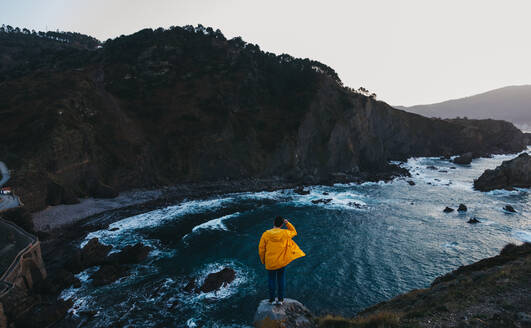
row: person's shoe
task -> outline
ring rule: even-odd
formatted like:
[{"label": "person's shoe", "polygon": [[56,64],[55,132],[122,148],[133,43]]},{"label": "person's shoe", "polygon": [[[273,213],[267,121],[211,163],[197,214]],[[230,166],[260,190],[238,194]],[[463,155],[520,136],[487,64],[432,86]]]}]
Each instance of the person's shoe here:
[{"label": "person's shoe", "polygon": [[278,305],[283,305],[283,303],[284,299],[282,297],[281,299],[277,299],[279,300],[275,303]]},{"label": "person's shoe", "polygon": [[271,304],[275,304],[275,299],[269,299],[269,303]]}]

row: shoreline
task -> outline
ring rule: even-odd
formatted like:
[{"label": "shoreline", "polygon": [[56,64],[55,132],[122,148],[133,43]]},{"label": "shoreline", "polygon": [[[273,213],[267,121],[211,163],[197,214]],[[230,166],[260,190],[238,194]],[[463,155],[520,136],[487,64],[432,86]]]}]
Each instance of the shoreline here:
[{"label": "shoreline", "polygon": [[[338,183],[352,183],[361,184],[367,182],[375,182],[382,181],[386,183],[402,177],[406,178],[411,176],[410,172],[395,162],[389,166],[387,171],[361,176],[356,176],[345,174],[332,174],[326,179],[317,179],[313,177],[307,177],[303,179],[290,181],[277,177],[265,179],[250,179],[222,180],[207,182],[197,182],[177,184],[172,186],[166,186],[156,189],[132,189],[120,192],[116,198],[87,198],[81,199],[80,203],[68,205],[64,204],[49,207],[31,214],[36,231],[48,233],[58,230],[69,229],[73,226],[81,226],[92,216],[112,210],[131,208],[136,206],[146,208],[153,208],[189,199],[198,199],[222,194],[250,192],[273,191],[319,185],[332,185]],[[531,152],[531,146],[527,146],[522,152]],[[516,152],[502,155],[517,155],[521,152]]]},{"label": "shoreline", "polygon": [[396,178],[409,176],[409,170],[393,166],[394,170],[362,177],[343,174],[334,175],[327,179],[313,179],[290,181],[281,178],[261,179],[247,179],[206,182],[186,183],[163,187],[156,189],[134,189],[121,192],[117,197],[108,199],[86,198],[82,199],[80,203],[68,205],[64,204],[49,207],[43,210],[31,213],[36,231],[47,233],[67,228],[82,223],[94,215],[101,214],[110,210],[115,210],[138,206],[147,207],[154,207],[188,199],[197,199],[222,194],[245,192],[274,191],[284,189],[290,189],[315,185],[332,185],[336,183],[359,183],[381,181],[388,182]]}]

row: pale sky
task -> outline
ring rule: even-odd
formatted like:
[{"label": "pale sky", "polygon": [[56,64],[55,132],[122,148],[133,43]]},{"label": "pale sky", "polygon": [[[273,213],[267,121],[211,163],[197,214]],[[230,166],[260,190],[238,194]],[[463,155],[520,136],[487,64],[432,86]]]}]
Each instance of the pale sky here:
[{"label": "pale sky", "polygon": [[367,0],[361,1],[315,0],[227,0],[223,1],[205,0],[92,0],[88,1],[68,0],[0,0],[0,23],[37,30],[61,30],[78,32],[91,35],[103,41],[124,34],[130,34],[146,27],[151,28],[200,24],[220,29],[228,39],[240,35],[245,41],[259,44],[261,49],[279,54],[287,53],[295,57],[310,58],[323,62],[336,70],[345,85],[357,88],[363,86],[378,94],[378,98],[394,105],[410,105],[430,103],[466,96],[509,85],[531,84],[531,1],[527,0],[402,0]]}]

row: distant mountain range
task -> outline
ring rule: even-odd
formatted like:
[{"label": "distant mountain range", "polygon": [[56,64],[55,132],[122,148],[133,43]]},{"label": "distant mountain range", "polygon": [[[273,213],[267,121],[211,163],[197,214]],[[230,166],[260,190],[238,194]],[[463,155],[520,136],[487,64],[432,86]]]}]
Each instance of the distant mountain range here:
[{"label": "distant mountain range", "polygon": [[446,118],[465,117],[477,119],[486,119],[488,118],[506,120],[512,122],[520,128],[527,131],[531,131],[531,85],[523,85],[519,86],[510,86],[493,90],[483,93],[468,97],[446,101],[438,103],[425,105],[418,105],[409,107],[399,106],[394,106],[396,108],[419,114],[424,116]]}]

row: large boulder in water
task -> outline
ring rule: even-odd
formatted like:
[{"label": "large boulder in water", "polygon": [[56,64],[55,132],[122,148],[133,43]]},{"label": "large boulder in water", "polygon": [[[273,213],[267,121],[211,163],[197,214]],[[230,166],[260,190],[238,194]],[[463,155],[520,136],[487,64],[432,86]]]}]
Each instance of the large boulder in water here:
[{"label": "large boulder in water", "polygon": [[108,261],[113,263],[130,264],[134,264],[139,263],[145,260],[148,256],[152,248],[143,244],[139,242],[133,246],[129,245],[123,248],[120,252],[109,255]]},{"label": "large boulder in water", "polygon": [[486,170],[478,179],[474,180],[474,189],[481,191],[488,191],[496,189],[510,189],[514,187],[518,187],[527,188],[531,187],[531,156],[526,153],[522,153],[517,157],[509,161],[505,161],[499,166],[493,170]]},{"label": "large boulder in water", "polygon": [[236,274],[234,270],[230,268],[223,268],[221,271],[213,273],[208,274],[203,283],[199,289],[200,292],[206,293],[218,290],[222,287],[229,284],[236,278]]},{"label": "large boulder in water", "polygon": [[473,154],[471,152],[467,152],[467,153],[461,155],[455,158],[454,157],[453,163],[463,165],[467,165],[471,163],[473,158]]},{"label": "large boulder in water", "polygon": [[310,191],[309,190],[305,190],[302,186],[300,186],[295,189],[294,188],[294,192],[300,195],[306,195],[310,194]]},{"label": "large boulder in water", "polygon": [[446,208],[442,211],[445,213],[449,213],[454,211],[454,209],[449,207],[444,207]]},{"label": "large boulder in water", "polygon": [[77,250],[73,251],[66,265],[69,271],[76,273],[80,272],[85,269],[97,265],[104,264],[107,258],[107,254],[109,253],[113,246],[101,244],[98,238],[92,238],[81,250]]},{"label": "large boulder in water", "polygon": [[283,328],[312,328],[317,326],[312,314],[304,305],[297,301],[292,299],[285,299],[282,305],[276,305],[272,304],[267,300],[262,300],[259,305],[254,318],[254,326],[258,328],[274,327]]}]

